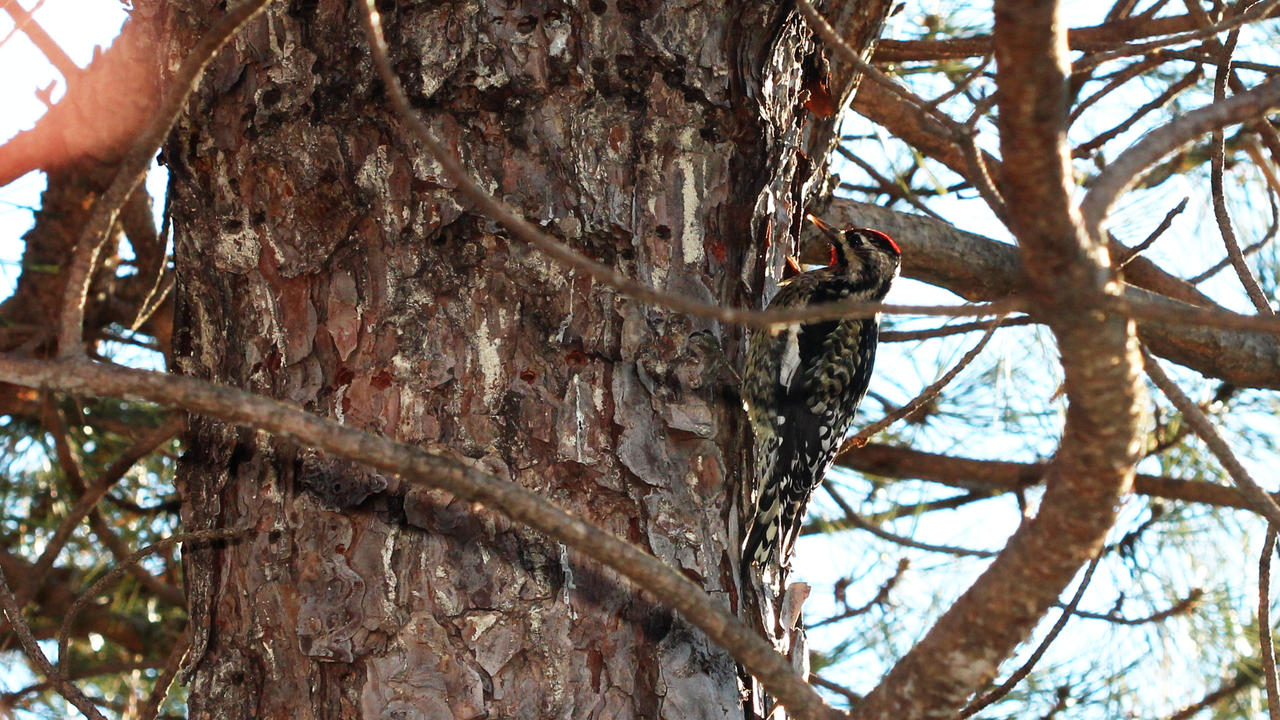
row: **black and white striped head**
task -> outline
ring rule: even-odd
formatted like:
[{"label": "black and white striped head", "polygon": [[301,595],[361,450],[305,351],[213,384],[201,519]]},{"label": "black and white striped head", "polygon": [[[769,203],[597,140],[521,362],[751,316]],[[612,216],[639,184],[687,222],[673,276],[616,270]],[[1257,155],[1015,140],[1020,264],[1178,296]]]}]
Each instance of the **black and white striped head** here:
[{"label": "black and white striped head", "polygon": [[898,245],[886,234],[877,230],[865,228],[852,228],[837,230],[812,214],[808,218],[827,236],[831,244],[830,269],[854,279],[857,284],[875,288],[871,295],[883,297],[892,281],[898,274],[902,252]]}]

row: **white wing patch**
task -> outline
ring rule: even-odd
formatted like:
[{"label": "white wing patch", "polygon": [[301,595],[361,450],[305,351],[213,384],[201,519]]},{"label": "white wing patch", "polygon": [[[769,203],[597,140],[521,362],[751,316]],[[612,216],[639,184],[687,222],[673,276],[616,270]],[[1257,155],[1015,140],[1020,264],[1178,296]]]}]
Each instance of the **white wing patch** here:
[{"label": "white wing patch", "polygon": [[799,367],[800,363],[799,335],[800,325],[792,325],[787,328],[779,374],[779,384],[783,387],[789,389]]}]

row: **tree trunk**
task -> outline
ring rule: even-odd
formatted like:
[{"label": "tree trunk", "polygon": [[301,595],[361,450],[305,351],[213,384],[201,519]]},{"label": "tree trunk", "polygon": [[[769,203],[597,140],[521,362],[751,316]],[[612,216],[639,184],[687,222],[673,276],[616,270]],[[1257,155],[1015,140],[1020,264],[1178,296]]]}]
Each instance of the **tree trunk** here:
[{"label": "tree trunk", "polygon": [[[737,611],[738,492],[749,453],[731,372],[743,348],[744,332],[636,303],[543,257],[461,203],[449,182],[390,109],[372,69],[356,3],[298,0],[274,5],[215,59],[164,154],[171,172],[178,286],[175,351],[180,372],[267,394],[352,425],[462,458],[531,489],[661,558]],[[651,718],[740,718],[744,701],[735,664],[724,652],[615,574],[497,515],[430,490],[397,500],[378,494],[379,477],[275,438],[204,420],[194,423],[179,479],[187,528],[246,527],[245,540],[187,555],[187,583],[195,636],[191,658],[190,717]],[[588,257],[667,291],[723,304],[757,306],[799,226],[805,170],[796,149],[803,124],[802,69],[815,49],[805,24],[785,3],[661,3],[654,0],[592,0],[582,3],[459,1],[379,4],[395,66],[424,120],[492,193]],[[169,19],[170,52],[180,56],[217,15],[219,3]]]}]

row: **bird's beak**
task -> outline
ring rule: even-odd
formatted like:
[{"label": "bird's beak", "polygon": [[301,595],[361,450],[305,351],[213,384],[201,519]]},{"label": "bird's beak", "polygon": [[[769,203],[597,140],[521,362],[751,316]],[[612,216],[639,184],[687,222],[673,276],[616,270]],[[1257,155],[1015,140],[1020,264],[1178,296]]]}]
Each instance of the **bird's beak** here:
[{"label": "bird's beak", "polygon": [[838,238],[840,235],[839,231],[838,231],[816,216],[812,214],[806,214],[807,219],[820,229],[825,234],[834,239]]}]

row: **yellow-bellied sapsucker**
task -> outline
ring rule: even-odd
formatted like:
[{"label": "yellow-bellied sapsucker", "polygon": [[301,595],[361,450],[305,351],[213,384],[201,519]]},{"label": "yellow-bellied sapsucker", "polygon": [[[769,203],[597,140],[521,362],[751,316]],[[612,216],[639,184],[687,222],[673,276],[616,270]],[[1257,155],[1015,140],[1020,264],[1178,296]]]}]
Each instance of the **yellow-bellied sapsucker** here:
[{"label": "yellow-bellied sapsucker", "polygon": [[[807,502],[822,480],[848,430],[869,383],[877,344],[879,316],[799,324],[755,332],[751,337],[742,384],[743,399],[755,437],[755,511],[750,519],[743,549],[743,563],[766,564],[777,551],[779,564],[786,564],[801,527]],[[802,307],[826,302],[847,301],[881,302],[899,271],[901,250],[887,234],[866,228],[835,230],[815,217],[808,216],[829,237],[832,247],[829,266],[799,274],[784,282],[769,308]]]}]

